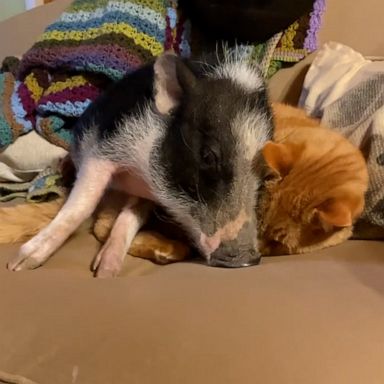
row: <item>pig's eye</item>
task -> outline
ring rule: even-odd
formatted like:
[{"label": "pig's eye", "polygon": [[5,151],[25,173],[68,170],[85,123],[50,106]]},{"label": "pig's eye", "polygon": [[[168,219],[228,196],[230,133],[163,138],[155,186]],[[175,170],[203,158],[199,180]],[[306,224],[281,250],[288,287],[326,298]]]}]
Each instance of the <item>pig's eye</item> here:
[{"label": "pig's eye", "polygon": [[217,156],[211,148],[207,146],[204,146],[201,151],[201,162],[202,168],[207,169],[217,169],[217,163],[218,161]]}]

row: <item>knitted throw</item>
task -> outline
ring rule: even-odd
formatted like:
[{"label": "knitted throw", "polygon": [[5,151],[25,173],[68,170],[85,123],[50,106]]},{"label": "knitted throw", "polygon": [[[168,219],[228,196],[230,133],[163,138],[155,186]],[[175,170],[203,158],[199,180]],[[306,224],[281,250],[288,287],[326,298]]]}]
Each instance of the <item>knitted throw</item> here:
[{"label": "knitted throw", "polygon": [[249,59],[258,63],[263,74],[267,79],[271,77],[286,64],[298,62],[304,58],[310,53],[316,50],[318,46],[317,36],[321,25],[323,13],[325,12],[325,0],[315,0],[312,11],[308,14],[303,16],[292,24],[285,30],[276,34],[265,43],[254,45],[245,45],[241,48],[248,54]]},{"label": "knitted throw", "polygon": [[121,78],[124,74],[133,70],[146,63],[166,50],[172,50],[183,56],[189,56],[188,35],[188,25],[177,13],[175,0],[75,0],[56,22],[48,26],[40,38],[23,57],[20,63],[16,77],[10,72],[0,74],[0,148],[4,148],[15,140],[19,135],[35,129],[49,141],[68,150],[71,140],[70,126],[73,122],[110,82]]},{"label": "knitted throw", "polygon": [[[190,56],[190,26],[177,9],[177,0],[75,0],[56,22],[48,26],[40,38],[23,57],[18,66],[14,61],[8,62],[0,76],[0,149],[4,149],[20,135],[35,129],[47,140],[66,149],[70,146],[72,137],[70,128],[75,120],[109,83],[118,79],[167,50],[171,50],[185,57]],[[278,34],[264,44],[241,46],[241,50],[249,59],[259,63],[265,76],[269,77],[286,62],[295,62],[300,60],[316,48],[316,37],[325,0],[315,0],[313,11],[296,22],[285,31]]]}]

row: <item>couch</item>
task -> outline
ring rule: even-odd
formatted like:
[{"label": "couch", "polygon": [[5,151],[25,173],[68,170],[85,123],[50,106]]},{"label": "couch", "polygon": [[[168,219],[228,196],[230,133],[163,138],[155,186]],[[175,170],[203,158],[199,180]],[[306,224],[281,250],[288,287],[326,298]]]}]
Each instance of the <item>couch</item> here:
[{"label": "couch", "polygon": [[[93,278],[89,269],[90,262],[100,246],[84,226],[42,267],[33,271],[10,273],[5,267],[8,258],[16,253],[19,245],[2,245],[0,249],[0,371],[21,375],[40,384],[123,384],[180,384],[258,384],[383,384],[384,377],[384,243],[373,241],[348,241],[342,245],[310,254],[264,258],[259,266],[233,270],[213,268],[194,262],[186,262],[163,266],[157,266],[146,260],[127,258],[122,276],[105,280]],[[329,0],[320,37],[321,41],[336,40],[348,45],[368,56],[384,55],[384,40],[382,36],[383,0]],[[68,4],[70,0],[57,0],[52,3],[0,23],[0,57],[21,54],[30,46],[36,37]],[[282,70],[273,77],[270,84],[271,98],[296,103],[300,86],[313,55],[291,68]]]}]

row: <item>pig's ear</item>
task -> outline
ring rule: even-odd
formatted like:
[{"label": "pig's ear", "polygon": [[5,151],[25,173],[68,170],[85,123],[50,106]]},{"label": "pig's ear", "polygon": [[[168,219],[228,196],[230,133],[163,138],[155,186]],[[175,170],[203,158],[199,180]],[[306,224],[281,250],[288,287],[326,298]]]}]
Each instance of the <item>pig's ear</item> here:
[{"label": "pig's ear", "polygon": [[186,65],[182,61],[179,57],[172,53],[165,53],[158,57],[154,65],[155,81],[155,104],[160,113],[166,114],[178,105],[183,94],[193,88],[196,83],[196,77]]},{"label": "pig's ear", "polygon": [[269,168],[280,176],[283,177],[287,175],[290,171],[293,165],[294,160],[292,152],[289,147],[284,144],[268,141],[265,145],[262,151],[263,156]]}]

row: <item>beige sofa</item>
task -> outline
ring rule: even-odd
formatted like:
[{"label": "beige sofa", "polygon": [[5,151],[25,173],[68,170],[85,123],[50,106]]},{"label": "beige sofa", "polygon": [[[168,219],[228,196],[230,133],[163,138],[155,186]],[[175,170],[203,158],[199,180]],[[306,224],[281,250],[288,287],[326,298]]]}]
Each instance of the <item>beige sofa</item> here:
[{"label": "beige sofa", "polygon": [[[99,246],[83,227],[44,267],[34,271],[11,273],[5,269],[6,260],[17,251],[18,246],[0,246],[0,370],[21,375],[42,384],[123,384],[177,384],[256,384],[382,384],[384,380],[384,244],[379,242],[350,241],[340,246],[308,255],[264,258],[260,266],[235,270],[218,269],[188,262],[160,267],[143,260],[128,258],[122,277],[106,280],[93,279],[89,270],[89,265]],[[383,0],[329,0],[321,37],[322,41],[333,39],[349,45],[366,55],[384,55],[384,40],[382,36]],[[57,0],[51,4],[4,22],[0,25],[0,57],[25,51],[44,27],[60,13],[69,1]],[[308,60],[290,69],[279,72],[271,81],[271,93],[274,98],[295,101]]]}]

